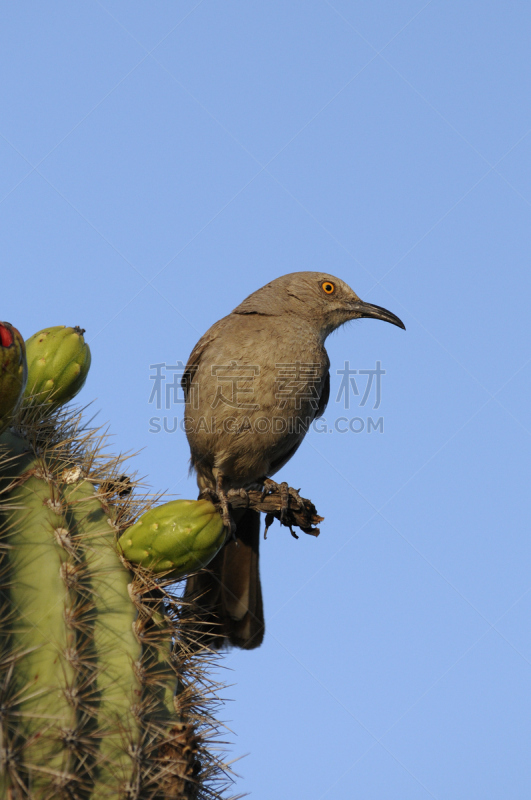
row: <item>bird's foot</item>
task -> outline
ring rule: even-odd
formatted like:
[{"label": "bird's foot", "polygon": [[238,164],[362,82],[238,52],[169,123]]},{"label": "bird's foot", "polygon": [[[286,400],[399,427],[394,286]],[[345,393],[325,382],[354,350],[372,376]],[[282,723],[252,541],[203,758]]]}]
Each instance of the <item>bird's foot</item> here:
[{"label": "bird's foot", "polygon": [[[310,501],[300,496],[300,491],[286,485],[278,484],[266,478],[260,481],[247,484],[245,488],[234,488],[227,490],[226,497],[231,509],[241,509],[250,508],[256,511],[265,513],[266,530],[263,536],[267,536],[267,530],[275,518],[289,528],[293,536],[297,538],[292,526],[298,527],[305,533],[317,536],[320,530],[315,526],[324,519],[318,515],[314,506]],[[216,496],[216,502],[219,508],[221,505]]]},{"label": "bird's foot", "polygon": [[274,491],[279,491],[281,501],[280,518],[281,523],[291,528],[288,518],[290,495],[290,488],[287,482],[283,482],[279,484],[267,477],[264,481],[262,492],[262,499],[268,494]]}]

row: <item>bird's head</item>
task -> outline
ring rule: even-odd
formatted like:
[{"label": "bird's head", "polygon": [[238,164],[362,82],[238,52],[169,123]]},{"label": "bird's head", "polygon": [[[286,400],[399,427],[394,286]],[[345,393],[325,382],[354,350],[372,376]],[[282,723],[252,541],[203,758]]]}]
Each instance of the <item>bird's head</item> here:
[{"label": "bird's head", "polygon": [[275,316],[291,313],[308,320],[314,325],[318,327],[323,341],[334,330],[347,321],[362,318],[372,318],[386,321],[405,329],[403,322],[393,313],[379,306],[364,302],[358,296],[344,281],[326,273],[316,272],[296,272],[277,278],[252,294],[235,309],[233,313],[244,314],[259,314]]}]

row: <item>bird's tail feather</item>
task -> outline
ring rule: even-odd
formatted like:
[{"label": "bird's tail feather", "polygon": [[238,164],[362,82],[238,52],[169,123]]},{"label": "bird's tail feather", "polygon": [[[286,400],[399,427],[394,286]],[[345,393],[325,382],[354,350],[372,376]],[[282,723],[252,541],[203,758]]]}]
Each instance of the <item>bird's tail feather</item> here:
[{"label": "bird's tail feather", "polygon": [[263,639],[265,627],[259,569],[260,513],[251,509],[233,512],[237,527],[234,541],[230,540],[204,570],[188,578],[184,597],[192,602],[196,634],[201,643],[215,649],[234,646],[249,650],[258,647]]}]

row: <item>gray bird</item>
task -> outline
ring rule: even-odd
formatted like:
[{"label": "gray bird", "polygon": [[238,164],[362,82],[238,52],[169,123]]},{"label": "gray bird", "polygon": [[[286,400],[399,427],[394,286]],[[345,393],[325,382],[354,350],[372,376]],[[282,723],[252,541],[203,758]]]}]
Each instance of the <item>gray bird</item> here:
[{"label": "gray bird", "polygon": [[[251,294],[227,316],[215,323],[201,338],[191,353],[182,382],[185,398],[185,427],[191,451],[191,467],[196,470],[199,489],[216,491],[222,501],[225,524],[231,524],[225,493],[232,488],[248,488],[261,485],[285,465],[298,449],[312,421],[323,414],[329,398],[329,359],[323,343],[329,334],[347,321],[365,317],[383,320],[405,329],[401,320],[386,309],[362,301],[346,283],[331,275],[319,272],[298,272],[282,276]],[[188,579],[185,596],[198,598],[209,646],[217,649],[232,645],[251,650],[261,644],[265,628],[259,572],[259,513],[250,509],[232,511],[232,537],[228,532],[226,544],[206,569]]]}]

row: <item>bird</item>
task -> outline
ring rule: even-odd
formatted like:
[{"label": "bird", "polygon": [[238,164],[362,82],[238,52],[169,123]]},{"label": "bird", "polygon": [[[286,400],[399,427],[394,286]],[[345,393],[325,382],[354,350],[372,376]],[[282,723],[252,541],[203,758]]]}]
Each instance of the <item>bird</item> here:
[{"label": "bird", "polygon": [[259,566],[260,513],[253,509],[230,509],[226,496],[229,489],[248,489],[262,486],[290,460],[301,444],[311,423],[324,414],[330,395],[330,362],[324,343],[332,332],[350,320],[372,318],[385,321],[405,329],[405,325],[396,315],[382,307],[365,302],[341,279],[322,272],[304,271],[286,274],[271,281],[248,296],[229,314],[213,324],[193,348],[182,377],[182,386],[185,398],[184,426],[191,452],[190,465],[195,472],[200,493],[216,493],[220,501],[227,532],[226,543],[206,568],[188,578],[184,596],[193,600],[200,612],[207,644],[215,650],[232,648],[253,649],[262,644],[265,626]]}]

